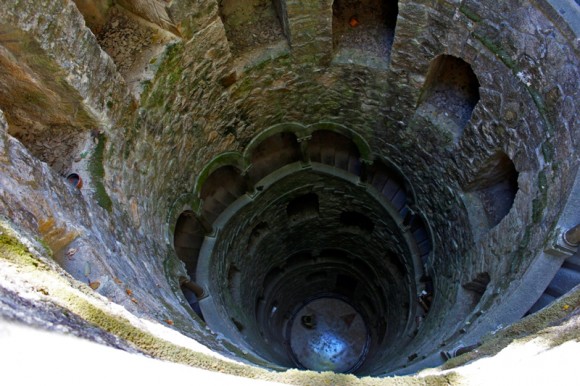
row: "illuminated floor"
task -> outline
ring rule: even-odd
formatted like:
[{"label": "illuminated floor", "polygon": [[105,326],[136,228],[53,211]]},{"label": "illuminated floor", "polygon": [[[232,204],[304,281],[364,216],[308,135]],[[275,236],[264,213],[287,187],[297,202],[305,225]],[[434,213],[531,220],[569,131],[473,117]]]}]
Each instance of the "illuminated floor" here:
[{"label": "illuminated floor", "polygon": [[363,362],[366,354],[369,339],[366,325],[361,315],[349,304],[341,300],[334,298],[323,297],[309,302],[296,313],[290,326],[290,344],[294,358],[298,365],[307,369],[321,371],[352,372]]}]

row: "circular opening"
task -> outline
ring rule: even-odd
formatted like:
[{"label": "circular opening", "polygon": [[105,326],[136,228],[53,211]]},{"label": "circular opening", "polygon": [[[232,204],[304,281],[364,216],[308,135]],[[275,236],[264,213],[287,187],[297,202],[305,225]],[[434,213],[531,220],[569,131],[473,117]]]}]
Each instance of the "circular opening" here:
[{"label": "circular opening", "polygon": [[319,371],[353,372],[363,363],[368,347],[369,336],[365,321],[360,313],[352,306],[345,301],[334,297],[323,297],[308,302],[297,311],[292,320],[288,334],[292,355],[298,367]]},{"label": "circular opening", "polygon": [[406,203],[391,199],[403,188],[398,186],[394,194],[383,194],[370,185],[362,186],[357,176],[330,172],[325,164],[320,169],[294,171],[280,170],[280,175],[270,175],[264,190],[249,200],[243,200],[227,209],[214,236],[206,237],[196,274],[200,284],[208,289],[209,297],[200,301],[201,310],[209,327],[222,334],[235,344],[276,366],[371,375],[384,370],[417,333],[416,319],[424,316],[429,310],[422,307],[416,299],[426,285],[418,279],[425,275],[415,227],[404,221]]},{"label": "circular opening", "polygon": [[83,184],[83,182],[80,176],[76,173],[70,173],[66,178],[68,183],[74,187],[78,188],[76,189],[81,189]]}]

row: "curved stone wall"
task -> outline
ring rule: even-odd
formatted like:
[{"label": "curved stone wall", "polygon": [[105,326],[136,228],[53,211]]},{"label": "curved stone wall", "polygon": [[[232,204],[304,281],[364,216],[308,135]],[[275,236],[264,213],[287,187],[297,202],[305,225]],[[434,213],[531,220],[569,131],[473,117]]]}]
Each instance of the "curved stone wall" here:
[{"label": "curved stone wall", "polygon": [[[0,161],[3,166],[0,206],[4,215],[47,242],[59,263],[77,280],[93,284],[97,292],[141,315],[178,320],[179,330],[219,351],[240,357],[236,349],[207,332],[181,292],[179,278],[192,275],[197,259],[174,248],[179,216],[186,212],[201,222],[193,227],[197,242],[179,248],[201,249],[199,239],[215,236],[220,214],[245,197],[260,197],[260,180],[281,168],[297,163],[329,165],[324,158],[334,153],[338,171],[348,171],[371,192],[384,189],[379,160],[397,173],[413,199],[396,210],[401,222],[412,228],[416,215],[430,232],[428,253],[416,252],[421,265],[432,281],[435,295],[428,314],[399,357],[376,348],[374,363],[388,362],[390,366],[367,364],[360,370],[374,375],[393,370],[408,372],[442,362],[439,350],[477,342],[483,334],[521,318],[534,304],[569,253],[555,253],[564,216],[568,227],[570,206],[566,206],[578,172],[580,129],[576,118],[580,61],[575,27],[548,2],[536,0],[510,0],[500,4],[483,1],[399,1],[383,9],[387,24],[365,17],[374,1],[251,1],[252,8],[268,3],[268,12],[234,15],[249,9],[224,9],[228,2],[175,0],[167,4],[120,1],[113,8],[151,32],[150,50],[137,67],[121,75],[122,62],[100,49],[108,45],[95,37],[101,23],[112,25],[103,2],[97,14],[66,0],[51,2],[11,2],[0,10],[1,58],[18,63],[25,81],[56,79],[61,86],[45,87],[47,100],[28,99],[36,110],[46,109],[46,117],[70,115],[70,121],[56,123],[4,102],[6,121],[1,120]],[[37,120],[54,131],[42,131],[48,148],[59,132],[71,144],[64,167],[49,167],[38,160],[38,152],[12,138],[11,120],[17,115],[19,124]],[[278,32],[247,42],[231,42],[237,16],[244,23],[262,15]],[[14,53],[17,47],[50,63],[43,72]],[[392,46],[387,56],[371,48],[377,27]],[[80,191],[71,188],[58,173],[77,171],[86,184]],[[248,216],[243,240],[262,223],[274,224],[269,218],[253,221]],[[348,211],[364,214],[377,228],[375,215],[355,204]],[[76,100],[68,110],[50,90]],[[255,293],[241,291],[249,309],[255,309]],[[235,320],[243,325],[253,312],[243,310]],[[239,248],[216,243],[221,254]],[[216,269],[224,281],[228,273],[227,264]],[[6,95],[23,94],[21,86],[8,89]],[[251,275],[238,265],[241,283]],[[277,264],[269,262],[263,266],[262,277]],[[417,298],[417,288],[410,286],[409,298]],[[224,167],[232,168],[220,177],[214,173]],[[216,190],[226,180],[232,189]],[[368,246],[353,244],[350,251],[363,249]],[[34,50],[24,42],[33,40]]]}]

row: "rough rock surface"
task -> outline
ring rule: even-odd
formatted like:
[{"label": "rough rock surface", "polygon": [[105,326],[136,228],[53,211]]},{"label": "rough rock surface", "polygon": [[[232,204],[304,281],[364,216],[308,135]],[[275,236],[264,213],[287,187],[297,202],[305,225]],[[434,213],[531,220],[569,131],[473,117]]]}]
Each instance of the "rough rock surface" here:
[{"label": "rough rock surface", "polygon": [[[426,265],[436,279],[437,296],[431,314],[408,352],[437,353],[440,345],[459,341],[462,335],[477,327],[481,315],[508,300],[552,238],[580,164],[580,126],[577,119],[579,66],[578,40],[558,18],[545,16],[545,2],[536,0],[482,1],[401,1],[388,67],[366,66],[364,60],[334,62],[331,1],[285,1],[286,17],[281,22],[289,32],[289,46],[277,51],[259,47],[248,57],[238,58],[215,0],[159,2],[149,6],[127,0],[134,8],[144,7],[143,15],[154,15],[157,6],[165,12],[150,20],[182,37],[167,45],[151,79],[143,81],[139,102],[133,98],[121,73],[130,67],[133,53],[147,45],[152,36],[114,16],[102,33],[101,46],[72,1],[10,1],[0,9],[1,28],[28,35],[57,67],[59,81],[64,82],[103,138],[101,149],[89,146],[93,166],[87,165],[88,185],[79,191],[67,184],[60,175],[93,138],[85,135],[90,129],[74,121],[48,129],[38,136],[26,126],[11,129],[8,109],[0,118],[0,213],[49,245],[56,259],[77,281],[101,283],[96,291],[138,315],[163,321],[170,313],[183,332],[222,352],[229,352],[188,309],[178,289],[177,276],[183,270],[172,247],[172,228],[180,211],[188,208],[179,199],[190,194],[201,171],[218,153],[243,151],[255,135],[279,123],[296,122],[306,125],[329,121],[349,128],[370,142],[374,156],[391,159],[414,185],[418,203],[434,234],[434,252]],[[478,78],[480,99],[460,137],[454,140],[445,120],[427,120],[415,113],[432,60],[443,54],[459,57],[469,64]],[[494,228],[473,230],[474,219],[481,214],[481,203],[466,190],[499,149],[512,160],[518,173],[518,191],[509,214]],[[460,304],[466,295],[458,285],[484,272],[492,279],[478,305],[468,310]],[[47,100],[45,117],[58,110],[59,99],[53,96]],[[443,103],[429,105],[429,113],[436,114]],[[497,315],[497,325],[514,321]],[[110,205],[99,206],[108,197]]]}]

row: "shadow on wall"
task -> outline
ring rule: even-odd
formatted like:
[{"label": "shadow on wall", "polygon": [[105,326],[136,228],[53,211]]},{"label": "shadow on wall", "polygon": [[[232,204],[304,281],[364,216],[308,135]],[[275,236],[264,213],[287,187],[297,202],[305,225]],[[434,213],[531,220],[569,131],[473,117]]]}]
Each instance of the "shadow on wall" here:
[{"label": "shadow on wall", "polygon": [[197,265],[199,254],[206,231],[202,225],[201,221],[195,215],[192,211],[184,211],[179,217],[175,228],[174,239],[174,247],[177,255],[184,263],[188,274],[191,279],[195,281]]},{"label": "shadow on wall", "polygon": [[480,203],[488,224],[488,230],[499,224],[502,220],[509,212],[514,202],[518,189],[518,173],[512,160],[503,152],[499,151],[487,159],[475,177],[466,187],[465,191],[477,199]]},{"label": "shadow on wall", "polygon": [[427,75],[417,106],[416,114],[426,119],[433,125],[450,131],[457,143],[464,129],[471,118],[472,113],[480,98],[479,91],[480,84],[470,65],[461,59],[450,55],[441,55],[432,60]]}]

